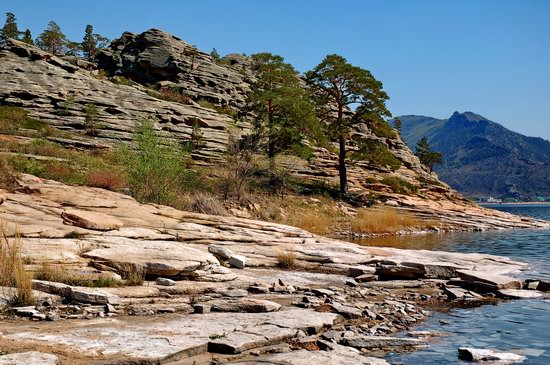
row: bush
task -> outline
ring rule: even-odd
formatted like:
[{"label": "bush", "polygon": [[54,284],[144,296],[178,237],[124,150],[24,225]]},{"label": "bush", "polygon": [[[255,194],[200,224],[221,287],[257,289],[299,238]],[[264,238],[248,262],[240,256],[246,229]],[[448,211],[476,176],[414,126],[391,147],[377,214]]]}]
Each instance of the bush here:
[{"label": "bush", "polygon": [[183,199],[182,205],[180,208],[184,210],[198,213],[224,216],[228,215],[227,211],[221,202],[215,197],[209,194],[201,192],[195,192],[186,195]]},{"label": "bush", "polygon": [[389,123],[383,120],[374,120],[369,123],[369,128],[376,136],[386,138],[395,138],[397,137],[396,132],[391,126]]},{"label": "bush", "polygon": [[86,134],[93,136],[97,134],[97,130],[101,127],[98,119],[99,113],[96,105],[91,103],[85,106],[85,118],[86,130]]},{"label": "bush", "polygon": [[296,267],[296,255],[294,251],[279,250],[276,252],[277,266],[284,269],[291,269],[295,267]]},{"label": "bush", "polygon": [[177,143],[160,137],[155,130],[152,121],[147,118],[138,122],[134,135],[135,150],[122,151],[126,156],[125,164],[128,171],[128,177],[131,194],[140,202],[148,202],[167,205],[172,205],[186,192],[196,185],[195,174],[184,167],[185,154]]},{"label": "bush", "polygon": [[85,185],[93,187],[101,188],[113,191],[120,191],[128,187],[128,180],[126,174],[116,169],[110,168],[112,169],[101,168],[99,169],[95,169],[87,173],[85,179]]},{"label": "bush", "polygon": [[376,167],[387,167],[394,171],[400,168],[403,163],[398,159],[388,150],[387,146],[380,142],[372,140],[368,140],[361,143],[359,151],[354,153],[352,157],[354,160],[358,160],[365,161],[369,164]]},{"label": "bush", "polygon": [[393,176],[391,177],[387,177],[381,180],[380,182],[390,187],[393,192],[403,194],[409,194],[418,192],[418,186],[412,184],[398,177]]},{"label": "bush", "polygon": [[7,302],[8,306],[25,306],[34,305],[36,301],[32,292],[32,275],[26,271],[21,252],[21,242],[17,233],[11,241],[7,236],[4,227],[1,227],[0,238],[0,286],[14,288],[14,290],[9,292]]},{"label": "bush", "polygon": [[17,181],[17,177],[15,172],[8,162],[7,158],[0,154],[0,189],[4,189],[10,191],[15,190],[19,185]]},{"label": "bush", "polygon": [[164,87],[159,90],[155,90],[149,89],[147,90],[147,94],[158,99],[183,104],[189,104],[191,99],[188,95],[181,93],[178,89],[171,87]]},{"label": "bush", "polygon": [[293,214],[287,219],[285,223],[299,228],[303,229],[312,233],[323,235],[330,232],[330,227],[333,222],[331,218],[321,212],[308,212],[298,211]]}]

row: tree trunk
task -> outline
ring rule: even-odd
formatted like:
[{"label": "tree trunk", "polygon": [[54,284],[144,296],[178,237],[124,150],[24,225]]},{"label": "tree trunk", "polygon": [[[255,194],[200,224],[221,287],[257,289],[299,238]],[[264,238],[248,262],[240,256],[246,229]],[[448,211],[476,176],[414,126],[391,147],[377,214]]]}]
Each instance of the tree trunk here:
[{"label": "tree trunk", "polygon": [[339,103],[338,108],[338,117],[337,121],[339,129],[339,134],[338,138],[339,146],[338,167],[340,182],[340,194],[341,198],[345,198],[348,194],[347,175],[347,169],[345,160],[346,156],[346,144],[345,137],[343,129],[343,105]]},{"label": "tree trunk", "polygon": [[339,135],[339,156],[338,161],[339,165],[338,166],[340,182],[340,195],[343,199],[348,195],[347,174],[347,169],[345,160],[346,154],[346,148],[345,139],[343,135]]}]

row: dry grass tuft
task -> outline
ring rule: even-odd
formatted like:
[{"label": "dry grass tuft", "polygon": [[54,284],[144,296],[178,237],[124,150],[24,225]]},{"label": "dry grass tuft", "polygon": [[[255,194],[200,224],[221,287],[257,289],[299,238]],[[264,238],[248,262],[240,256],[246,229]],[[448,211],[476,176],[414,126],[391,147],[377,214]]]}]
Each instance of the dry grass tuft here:
[{"label": "dry grass tuft", "polygon": [[407,229],[418,228],[422,226],[422,222],[418,219],[410,214],[403,212],[399,212],[395,209],[387,208],[376,208],[374,209],[362,209],[358,210],[357,216],[350,221],[352,231],[360,233],[395,233],[399,231]]},{"label": "dry grass tuft", "polygon": [[7,301],[7,305],[12,307],[34,305],[36,301],[32,292],[32,275],[25,270],[25,265],[21,253],[21,243],[19,234],[16,234],[14,238],[10,240],[5,233],[4,227],[2,225],[0,236],[0,286],[15,288],[15,291],[8,296]]},{"label": "dry grass tuft", "polygon": [[94,287],[117,287],[122,285],[122,282],[113,278],[102,278],[102,277],[93,279],[83,274],[68,271],[61,267],[52,265],[48,263],[43,263],[35,274],[35,279],[40,280],[62,283],[73,286]]},{"label": "dry grass tuft", "polygon": [[16,178],[16,174],[12,168],[9,164],[5,156],[0,155],[0,188],[5,189],[11,191],[15,190],[19,185]]},{"label": "dry grass tuft", "polygon": [[228,213],[223,204],[214,196],[210,194],[198,191],[186,194],[182,197],[181,202],[181,209],[188,211],[199,213],[214,215],[227,216]]},{"label": "dry grass tuft", "polygon": [[291,269],[296,267],[296,253],[293,251],[281,250],[277,250],[276,253],[276,257],[278,265],[278,267],[285,269]]},{"label": "dry grass tuft", "polygon": [[322,235],[326,234],[330,232],[330,227],[333,222],[333,218],[330,217],[322,212],[309,212],[297,211],[290,215],[287,219],[285,223],[296,227],[301,228],[312,233]]},{"label": "dry grass tuft", "polygon": [[129,286],[142,286],[145,280],[146,272],[145,268],[139,265],[127,263],[128,264],[122,264],[118,269],[121,276],[124,280],[125,284]]}]

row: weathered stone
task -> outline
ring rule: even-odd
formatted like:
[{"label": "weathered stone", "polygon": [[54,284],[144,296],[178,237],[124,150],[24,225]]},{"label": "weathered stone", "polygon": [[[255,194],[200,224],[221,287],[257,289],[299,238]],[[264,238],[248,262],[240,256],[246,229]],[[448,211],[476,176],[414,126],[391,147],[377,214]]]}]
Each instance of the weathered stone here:
[{"label": "weathered stone", "polygon": [[205,314],[206,313],[210,313],[211,309],[211,306],[206,304],[197,304],[193,306],[194,312],[195,313]]},{"label": "weathered stone", "polygon": [[537,288],[537,290],[542,291],[550,291],[550,283],[549,281],[545,281],[541,280],[538,285]]},{"label": "weathered stone", "polygon": [[355,277],[355,281],[359,283],[363,283],[367,282],[374,281],[378,278],[377,277],[376,275],[368,274],[362,274],[362,275]]},{"label": "weathered stone", "polygon": [[508,364],[513,363],[520,363],[525,360],[525,356],[514,354],[515,353],[497,352],[492,350],[471,348],[464,348],[466,347],[458,349],[459,358],[465,360],[477,362],[482,362],[486,361],[502,363]]},{"label": "weathered stone", "polygon": [[208,251],[216,256],[220,257],[223,259],[228,260],[233,254],[233,252],[227,248],[211,244],[211,245],[208,246]]},{"label": "weathered stone", "polygon": [[166,278],[162,278],[160,277],[155,280],[157,281],[155,281],[157,285],[166,286],[172,286],[176,285],[177,282],[173,280]]},{"label": "weathered stone", "polygon": [[354,319],[361,318],[362,314],[361,310],[355,307],[350,306],[337,303],[332,303],[334,304],[330,304],[330,307],[337,313],[348,319]]},{"label": "weathered stone", "polygon": [[356,336],[358,337],[344,338],[340,341],[340,344],[360,349],[365,348],[365,349],[392,348],[423,348],[427,346],[426,342],[418,339],[406,338],[375,336]]},{"label": "weathered stone", "polygon": [[543,296],[541,293],[534,291],[529,290],[507,289],[502,289],[497,291],[497,294],[505,298],[516,299],[526,299],[539,298]]},{"label": "weathered stone", "polygon": [[491,289],[522,289],[522,282],[514,278],[502,275],[492,273],[488,272],[468,270],[458,270],[457,273],[459,277],[468,283],[474,285],[485,287]]},{"label": "weathered stone", "polygon": [[425,276],[423,275],[427,272],[422,268],[410,266],[396,265],[381,265],[377,267],[376,274],[383,276],[405,278],[415,278]]},{"label": "weathered stone", "polygon": [[232,255],[228,260],[228,264],[232,267],[234,267],[240,269],[244,269],[246,261],[246,257],[241,255]]},{"label": "weathered stone", "polygon": [[354,278],[355,278],[362,275],[368,274],[372,275],[376,272],[376,268],[372,266],[360,265],[356,265],[358,266],[353,266],[349,267],[348,275]]},{"label": "weathered stone", "polygon": [[32,364],[49,365],[60,365],[59,359],[55,355],[51,354],[34,351],[30,351],[32,352],[17,353],[0,356],[0,365],[28,365]]},{"label": "weathered stone", "polygon": [[117,229],[122,227],[123,223],[113,217],[103,213],[71,209],[61,213],[61,216],[66,223],[80,227],[95,230],[105,231]]},{"label": "weathered stone", "polygon": [[448,298],[452,300],[457,299],[462,299],[466,297],[468,293],[468,291],[461,288],[451,287],[445,287],[443,292],[447,295]]},{"label": "weathered stone", "polygon": [[312,291],[315,295],[319,296],[323,296],[330,297],[334,295],[335,295],[334,291],[327,289],[312,289]]},{"label": "weathered stone", "polygon": [[253,313],[278,311],[281,307],[281,305],[277,303],[267,300],[256,299],[248,298],[240,298],[236,300],[214,300],[207,303],[211,305],[212,311],[227,312],[248,312]]}]

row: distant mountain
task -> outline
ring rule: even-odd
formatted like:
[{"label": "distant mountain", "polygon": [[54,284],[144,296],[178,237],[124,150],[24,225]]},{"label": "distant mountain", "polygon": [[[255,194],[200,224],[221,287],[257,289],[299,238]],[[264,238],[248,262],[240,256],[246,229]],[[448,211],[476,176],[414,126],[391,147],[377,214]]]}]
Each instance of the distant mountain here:
[{"label": "distant mountain", "polygon": [[444,158],[444,164],[435,168],[440,178],[459,191],[471,197],[490,196],[504,198],[532,199],[538,196],[550,197],[550,142],[539,137],[528,137],[512,131],[479,115],[470,112],[460,113],[456,112],[448,119],[438,119],[424,116],[408,115],[399,117],[402,123],[402,138],[412,150],[420,138],[426,136],[434,150],[441,152]]}]

